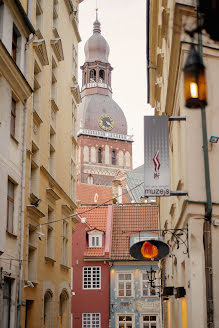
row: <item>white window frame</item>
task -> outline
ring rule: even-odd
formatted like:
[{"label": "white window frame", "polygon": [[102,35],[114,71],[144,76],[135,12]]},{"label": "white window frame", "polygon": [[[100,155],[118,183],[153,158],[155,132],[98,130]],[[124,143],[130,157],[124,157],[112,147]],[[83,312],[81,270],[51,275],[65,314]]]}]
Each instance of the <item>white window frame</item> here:
[{"label": "white window frame", "polygon": [[[86,266],[84,267],[83,268],[83,289],[86,290],[101,289],[101,267],[99,266]],[[97,273],[97,270],[99,270],[98,275],[96,272],[95,274],[95,270]],[[89,274],[90,276],[90,284],[89,281]],[[98,280],[99,278],[99,282],[98,284]],[[90,272],[88,271],[89,269],[90,271]]]},{"label": "white window frame", "polygon": [[89,239],[89,248],[101,248],[103,244],[102,239],[103,241],[103,233],[101,232],[95,231],[91,232],[93,231],[89,232],[88,231]]},{"label": "white window frame", "polygon": [[[117,272],[117,297],[122,298],[130,298],[134,296],[133,293],[134,295],[133,288],[133,272],[127,271],[126,272],[120,271],[122,272]],[[120,295],[119,294],[120,289],[119,288],[119,283],[123,281],[124,283],[124,296]],[[129,274],[131,275],[131,279],[130,280],[126,279],[122,280],[119,279],[119,275],[121,275],[122,274],[126,275]],[[127,297],[126,292],[127,292],[126,285],[129,283],[131,283],[131,295],[128,295]]]},{"label": "white window frame", "polygon": [[[152,314],[154,313],[149,313],[151,314],[141,314],[140,323],[140,328],[143,328],[144,326],[144,322],[149,324],[149,328],[151,328],[151,325],[155,323],[156,323],[156,328],[159,328],[159,315],[156,313]],[[148,316],[149,318],[152,317],[156,317],[156,321],[145,321],[143,320],[144,316]]]},{"label": "white window frame", "polygon": [[[82,328],[94,328],[93,323],[94,320],[95,322],[95,328],[101,328],[101,314],[99,313],[82,313]],[[86,316],[91,318],[88,319],[90,320],[90,324],[86,324],[85,322],[86,318]],[[99,318],[99,323],[97,326],[96,322],[96,319],[97,315]]]},{"label": "white window frame", "polygon": [[[147,279],[143,279],[143,278],[144,273],[146,276],[147,274],[146,272],[142,272],[141,275],[141,296],[145,298],[149,297],[154,298],[156,297],[157,299],[159,296],[159,292],[158,287],[157,289],[155,285],[155,287],[151,287],[150,285],[150,281]],[[148,290],[148,295],[143,295],[143,284],[144,282],[147,283],[148,287],[144,288]],[[155,294],[152,294],[152,290],[155,290]]]},{"label": "white window frame", "polygon": [[[116,328],[119,328],[120,321],[122,324],[123,322],[124,326],[122,327],[127,328],[127,323],[130,323],[131,322],[132,326],[132,328],[135,328],[135,314],[131,313],[132,314],[126,313],[118,313],[116,317]],[[126,321],[122,320],[121,321],[118,319],[121,317],[131,317],[132,319],[132,321]]]}]

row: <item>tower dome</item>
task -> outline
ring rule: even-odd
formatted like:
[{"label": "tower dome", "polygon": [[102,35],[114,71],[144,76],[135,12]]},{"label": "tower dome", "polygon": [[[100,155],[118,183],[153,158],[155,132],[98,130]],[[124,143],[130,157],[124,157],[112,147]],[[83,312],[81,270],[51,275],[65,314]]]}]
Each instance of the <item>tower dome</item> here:
[{"label": "tower dome", "polygon": [[86,62],[90,62],[99,61],[104,63],[108,63],[108,58],[110,49],[108,44],[104,37],[101,35],[100,22],[99,23],[97,16],[96,19],[93,25],[93,34],[87,41],[84,48],[85,54],[85,60]]}]

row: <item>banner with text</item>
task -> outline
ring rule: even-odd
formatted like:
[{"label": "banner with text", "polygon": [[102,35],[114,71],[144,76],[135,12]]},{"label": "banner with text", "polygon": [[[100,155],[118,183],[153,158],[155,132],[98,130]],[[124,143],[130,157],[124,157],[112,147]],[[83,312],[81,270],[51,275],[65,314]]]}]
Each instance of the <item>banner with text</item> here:
[{"label": "banner with text", "polygon": [[145,197],[150,196],[158,197],[163,196],[170,196],[169,159],[169,139],[168,120],[168,116],[145,116],[144,119],[144,181]]}]

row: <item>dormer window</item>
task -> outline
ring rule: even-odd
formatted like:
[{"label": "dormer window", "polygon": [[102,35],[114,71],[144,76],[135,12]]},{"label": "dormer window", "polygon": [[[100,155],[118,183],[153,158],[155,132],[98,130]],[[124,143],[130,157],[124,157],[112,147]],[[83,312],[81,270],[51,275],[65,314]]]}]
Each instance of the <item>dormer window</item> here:
[{"label": "dormer window", "polygon": [[103,241],[102,243],[103,232],[95,230],[88,232],[89,238],[89,248],[97,248],[102,247]]}]

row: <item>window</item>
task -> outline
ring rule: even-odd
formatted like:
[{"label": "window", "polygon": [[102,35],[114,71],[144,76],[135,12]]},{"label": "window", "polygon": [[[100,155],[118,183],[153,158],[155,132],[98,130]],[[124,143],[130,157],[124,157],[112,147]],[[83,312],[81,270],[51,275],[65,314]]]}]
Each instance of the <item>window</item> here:
[{"label": "window", "polygon": [[104,82],[104,74],[105,76],[104,70],[100,70],[99,73],[99,82],[102,83]]},{"label": "window", "polygon": [[84,267],[83,270],[83,288],[86,289],[100,289],[101,287],[101,268],[99,267]]},{"label": "window", "polygon": [[100,313],[83,313],[82,322],[82,327],[85,328],[100,328]]},{"label": "window", "polygon": [[98,150],[98,163],[102,163],[102,150],[100,147]]},{"label": "window", "polygon": [[142,324],[143,328],[154,328],[158,327],[157,322],[157,316],[155,315],[143,315],[143,326]]},{"label": "window", "polygon": [[145,297],[154,296],[158,296],[158,293],[157,288],[153,287],[151,287],[150,283],[147,278],[147,273],[142,273],[142,296]]},{"label": "window", "polygon": [[96,235],[98,234],[95,235],[89,234],[89,247],[102,247],[102,235],[100,234]]},{"label": "window", "polygon": [[63,228],[62,245],[62,264],[64,264],[64,265],[68,266],[68,239],[69,227],[69,223],[67,221],[63,220]]},{"label": "window", "polygon": [[10,133],[12,137],[15,137],[15,131],[16,115],[16,102],[12,97],[11,112],[11,116],[10,129]]},{"label": "window", "polygon": [[53,296],[51,291],[47,290],[44,296],[44,323],[43,327],[52,327],[52,306]]},{"label": "window", "polygon": [[130,273],[119,273],[118,276],[118,296],[121,297],[128,297],[132,296],[132,274]]},{"label": "window", "polygon": [[13,226],[14,208],[14,191],[15,185],[9,180],[8,179],[8,184],[7,201],[7,231],[11,233],[13,232]]},{"label": "window", "polygon": [[12,42],[12,57],[16,63],[17,55],[17,51],[18,39],[18,35],[16,31],[14,30],[16,29],[13,29]]},{"label": "window", "polygon": [[90,72],[90,82],[95,82],[96,80],[96,70],[92,69]]},{"label": "window", "polygon": [[114,151],[113,149],[112,154],[112,165],[115,165],[116,163],[115,149]]},{"label": "window", "polygon": [[120,316],[119,317],[119,328],[132,328],[133,326],[133,317],[130,315],[122,315]]}]

